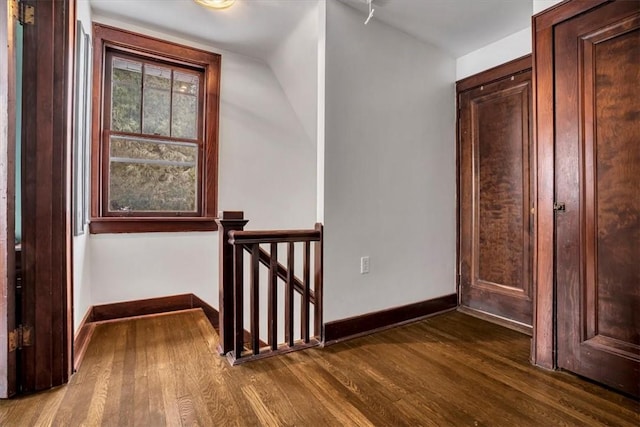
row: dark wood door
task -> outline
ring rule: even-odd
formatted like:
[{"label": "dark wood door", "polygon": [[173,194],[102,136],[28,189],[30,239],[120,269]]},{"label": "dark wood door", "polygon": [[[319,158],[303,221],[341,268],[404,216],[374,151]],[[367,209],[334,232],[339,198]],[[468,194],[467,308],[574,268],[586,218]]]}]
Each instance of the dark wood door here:
[{"label": "dark wood door", "polygon": [[532,265],[531,244],[532,234],[531,147],[530,107],[531,103],[531,72],[528,71],[460,93],[459,153],[460,195],[459,207],[460,235],[460,305],[512,321],[528,328],[532,325]]},{"label": "dark wood door", "polygon": [[70,244],[69,161],[72,70],[71,56],[75,23],[75,2],[68,0],[39,1],[25,0],[26,4],[34,6],[34,23],[23,26],[22,151],[22,269],[23,273],[21,314],[23,329],[29,331],[18,356],[20,369],[19,380],[22,392],[31,392],[50,388],[67,382],[72,368],[72,300],[70,270]]},{"label": "dark wood door", "polygon": [[635,396],[640,395],[640,1],[608,3],[557,26],[555,31],[556,127],[556,204],[563,203],[565,208],[556,211],[557,358],[558,366],[606,384]]},{"label": "dark wood door", "polygon": [[15,98],[15,27],[16,23],[13,17],[15,2],[8,2],[0,6],[0,398],[6,398],[15,394],[18,388],[17,373],[17,359],[16,352],[11,343],[15,338],[16,321],[15,312],[15,269],[14,260],[15,230],[14,226],[15,212],[13,200],[15,196]]}]

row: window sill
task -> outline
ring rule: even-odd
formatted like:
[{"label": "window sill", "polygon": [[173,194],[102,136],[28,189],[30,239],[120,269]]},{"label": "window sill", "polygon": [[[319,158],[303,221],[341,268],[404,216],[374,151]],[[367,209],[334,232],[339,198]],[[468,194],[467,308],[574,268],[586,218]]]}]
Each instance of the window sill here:
[{"label": "window sill", "polygon": [[189,218],[160,218],[156,217],[128,218],[118,217],[116,218],[92,218],[89,227],[91,234],[126,233],[170,232],[211,231],[217,231],[217,225],[214,218],[193,217]]}]

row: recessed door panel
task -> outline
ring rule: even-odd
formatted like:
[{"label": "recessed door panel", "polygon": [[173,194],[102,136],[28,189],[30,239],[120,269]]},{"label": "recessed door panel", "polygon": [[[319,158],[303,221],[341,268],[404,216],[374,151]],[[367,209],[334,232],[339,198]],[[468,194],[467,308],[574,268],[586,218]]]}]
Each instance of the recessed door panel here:
[{"label": "recessed door panel", "polygon": [[640,84],[640,2],[615,2],[558,26],[556,30],[556,199],[565,203],[566,211],[556,213],[556,269],[558,336],[558,365],[636,396],[640,394]]},{"label": "recessed door panel", "polygon": [[[638,346],[640,342],[640,252],[640,93],[640,68],[637,64],[640,58],[639,28],[630,32],[596,44],[586,39],[584,48],[590,50],[586,58],[590,80],[595,80],[595,92],[592,99],[587,99],[590,116],[595,116],[596,134],[586,140],[585,149],[590,151],[586,158],[595,158],[595,168],[585,168],[585,179],[596,184],[585,188],[588,200],[594,200],[594,223],[587,225],[595,243],[589,250],[596,261],[593,265],[596,269],[590,276],[596,278],[589,291],[594,292],[597,303],[593,314],[597,322],[590,335],[601,335]],[[637,66],[629,66],[634,60]]]}]

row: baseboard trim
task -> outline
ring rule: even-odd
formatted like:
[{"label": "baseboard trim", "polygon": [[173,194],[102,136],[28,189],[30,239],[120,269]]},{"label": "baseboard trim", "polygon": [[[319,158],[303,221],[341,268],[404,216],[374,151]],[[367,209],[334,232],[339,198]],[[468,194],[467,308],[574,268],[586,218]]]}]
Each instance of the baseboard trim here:
[{"label": "baseboard trim", "polygon": [[437,298],[433,299],[380,311],[326,323],[324,326],[324,346],[331,345],[349,339],[374,333],[383,330],[413,322],[438,314],[455,309],[457,305],[457,294],[450,294]]},{"label": "baseboard trim", "polygon": [[95,323],[148,315],[160,314],[191,309],[201,309],[214,329],[218,331],[218,311],[198,297],[193,294],[183,294],[171,296],[121,302],[92,306],[87,311],[74,338],[74,369],[77,370],[84,357],[89,342],[95,328]]},{"label": "baseboard trim", "polygon": [[78,329],[74,337],[73,362],[74,371],[77,371],[84,356],[94,330],[94,324],[92,319],[93,313],[93,307],[89,307],[89,308],[82,320]]},{"label": "baseboard trim", "polygon": [[459,306],[456,310],[462,313],[508,328],[532,337],[532,327],[528,325],[486,312],[468,307],[464,306]]},{"label": "baseboard trim", "polygon": [[192,294],[183,294],[171,296],[154,298],[113,303],[93,306],[93,311],[92,320],[96,322],[138,316],[168,312],[194,308],[192,305]]},{"label": "baseboard trim", "polygon": [[192,303],[191,302],[192,308],[201,308],[212,326],[216,331],[219,331],[219,312],[214,308],[204,301],[195,295],[191,293]]}]

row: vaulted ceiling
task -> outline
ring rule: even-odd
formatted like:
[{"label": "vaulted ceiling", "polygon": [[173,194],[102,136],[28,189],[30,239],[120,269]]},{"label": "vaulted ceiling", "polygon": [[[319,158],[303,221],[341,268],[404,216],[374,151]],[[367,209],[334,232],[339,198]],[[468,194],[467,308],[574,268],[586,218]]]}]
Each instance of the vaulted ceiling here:
[{"label": "vaulted ceiling", "polygon": [[[448,52],[454,57],[458,57],[530,26],[533,4],[533,0],[372,0],[372,6],[375,11],[373,19],[377,19],[403,31],[425,42],[433,44]],[[363,24],[368,14],[368,5],[366,0],[339,0],[363,11]]]},{"label": "vaulted ceiling", "polygon": [[232,7],[222,10],[207,9],[191,0],[89,0],[94,14],[122,20],[211,45],[227,50],[262,59],[267,59],[282,40],[286,38],[301,18],[317,4],[317,0],[237,0]]},{"label": "vaulted ceiling", "polygon": [[[318,0],[237,0],[233,7],[223,10],[207,9],[190,0],[89,0],[95,14],[126,21],[220,47],[224,49],[266,60],[287,36],[306,13],[316,5]],[[373,0],[374,19],[395,27],[425,42],[433,44],[448,52],[452,57],[458,57],[527,27],[530,23],[532,8],[532,0]],[[368,13],[367,0],[338,0],[362,11],[363,23]]]}]

